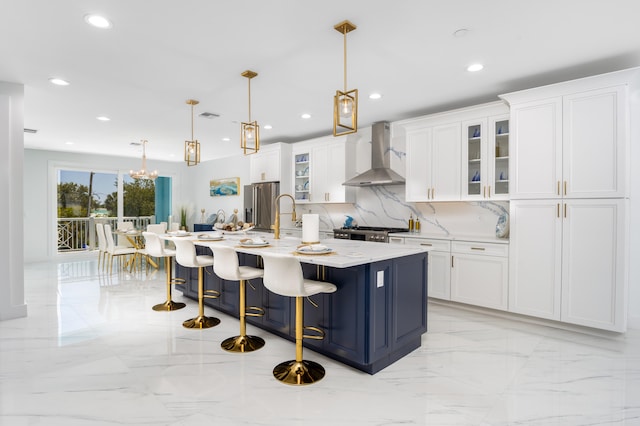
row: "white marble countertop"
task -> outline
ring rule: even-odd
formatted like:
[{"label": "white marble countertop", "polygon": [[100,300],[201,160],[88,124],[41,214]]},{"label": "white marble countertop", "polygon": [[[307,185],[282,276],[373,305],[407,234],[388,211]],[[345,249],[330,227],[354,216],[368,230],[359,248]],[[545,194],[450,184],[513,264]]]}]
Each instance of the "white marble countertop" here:
[{"label": "white marble countertop", "polygon": [[480,242],[504,244],[509,244],[509,239],[498,238],[494,236],[463,235],[452,235],[446,236],[434,234],[422,233],[411,233],[406,232],[402,233],[390,233],[389,237],[398,237],[410,239],[431,239],[455,241],[463,241]]},{"label": "white marble countertop", "polygon": [[[197,245],[208,247],[221,244],[231,246],[238,252],[259,255],[264,251],[297,255],[301,262],[339,268],[344,268],[421,253],[429,251],[429,247],[398,245],[372,242],[332,239],[326,239],[319,242],[332,250],[330,254],[309,255],[305,254],[298,254],[294,251],[301,243],[301,239],[287,236],[276,241],[271,233],[254,232],[244,233],[212,232],[199,232],[184,236],[159,235],[162,239],[171,240],[179,238],[190,239]],[[239,240],[261,236],[269,245],[265,247],[241,247]],[[223,240],[217,241],[207,241],[204,235],[219,235],[223,234]]]}]

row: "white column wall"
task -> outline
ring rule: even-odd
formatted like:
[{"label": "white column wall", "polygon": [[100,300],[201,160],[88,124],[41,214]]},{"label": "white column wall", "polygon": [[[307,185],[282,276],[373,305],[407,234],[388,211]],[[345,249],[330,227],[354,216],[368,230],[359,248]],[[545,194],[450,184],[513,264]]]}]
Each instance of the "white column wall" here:
[{"label": "white column wall", "polygon": [[4,207],[0,209],[0,218],[6,237],[0,247],[0,267],[3,277],[0,281],[0,321],[27,316],[27,307],[24,297],[23,236],[23,161],[24,144],[23,133],[24,126],[23,109],[24,89],[23,85],[4,82],[0,82],[0,170],[2,174],[0,181],[0,199],[4,203]]}]

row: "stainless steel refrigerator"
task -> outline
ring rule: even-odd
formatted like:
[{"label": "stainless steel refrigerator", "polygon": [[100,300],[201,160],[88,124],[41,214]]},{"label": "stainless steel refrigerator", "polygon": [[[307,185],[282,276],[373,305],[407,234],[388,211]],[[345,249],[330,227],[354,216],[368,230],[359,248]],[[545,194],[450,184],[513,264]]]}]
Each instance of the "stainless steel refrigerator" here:
[{"label": "stainless steel refrigerator", "polygon": [[265,183],[257,183],[252,185],[253,202],[252,203],[252,216],[256,231],[257,230],[271,232],[271,226],[274,222],[275,218],[275,213],[274,200],[279,194],[279,182],[269,182]]}]

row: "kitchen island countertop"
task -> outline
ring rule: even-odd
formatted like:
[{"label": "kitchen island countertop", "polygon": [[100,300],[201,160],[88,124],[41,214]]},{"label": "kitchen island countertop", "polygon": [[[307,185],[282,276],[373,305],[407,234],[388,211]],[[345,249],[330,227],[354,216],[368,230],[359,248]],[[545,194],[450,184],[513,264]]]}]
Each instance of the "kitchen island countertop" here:
[{"label": "kitchen island countertop", "polygon": [[[224,238],[222,241],[207,241],[204,235],[219,235],[219,232],[202,232],[183,237],[162,236],[166,239],[185,238],[193,240],[196,245],[207,247],[222,244],[234,247],[237,252],[258,255],[264,251],[280,253],[287,253],[297,255],[302,263],[308,263],[337,268],[346,268],[376,262],[408,256],[429,251],[429,247],[399,245],[349,240],[331,239],[323,240],[319,243],[333,250],[328,254],[300,254],[295,251],[302,243],[300,238],[287,237],[276,240],[271,233],[251,232],[247,234],[239,233],[222,233]],[[259,236],[270,244],[266,247],[244,247],[240,245],[242,239],[250,238]]]}]

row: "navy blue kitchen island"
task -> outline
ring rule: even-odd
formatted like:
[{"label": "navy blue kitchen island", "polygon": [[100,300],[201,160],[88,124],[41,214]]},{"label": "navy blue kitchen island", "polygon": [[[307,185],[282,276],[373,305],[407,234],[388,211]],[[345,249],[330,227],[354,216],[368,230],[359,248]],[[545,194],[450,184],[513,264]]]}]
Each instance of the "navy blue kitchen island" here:
[{"label": "navy blue kitchen island", "polygon": [[[386,247],[385,256],[364,256],[356,265],[344,267],[328,266],[320,263],[336,263],[336,259],[325,262],[318,255],[310,259],[300,257],[305,278],[327,281],[337,285],[336,293],[317,295],[305,301],[304,324],[321,327],[327,333],[323,340],[304,339],[305,347],[373,375],[421,346],[421,335],[427,331],[427,252],[414,249],[399,250],[387,244],[358,242],[359,246],[366,253],[368,248],[378,253]],[[293,298],[279,296],[268,291],[262,284],[261,279],[254,279],[247,286],[247,305],[262,307],[266,315],[259,317],[247,317],[248,323],[284,338],[294,341],[295,302]],[[213,273],[205,273],[205,289],[219,291],[222,295],[216,299],[205,299],[205,305],[238,318],[239,288],[238,283],[222,280]],[[197,300],[197,269],[175,266],[176,277],[186,279],[186,284],[181,289],[186,297]],[[255,249],[238,252],[241,265],[261,267],[261,260]],[[210,254],[208,247],[197,247],[200,254]],[[369,261],[381,257],[387,257],[383,260]],[[338,253],[349,249],[337,248]]]}]

